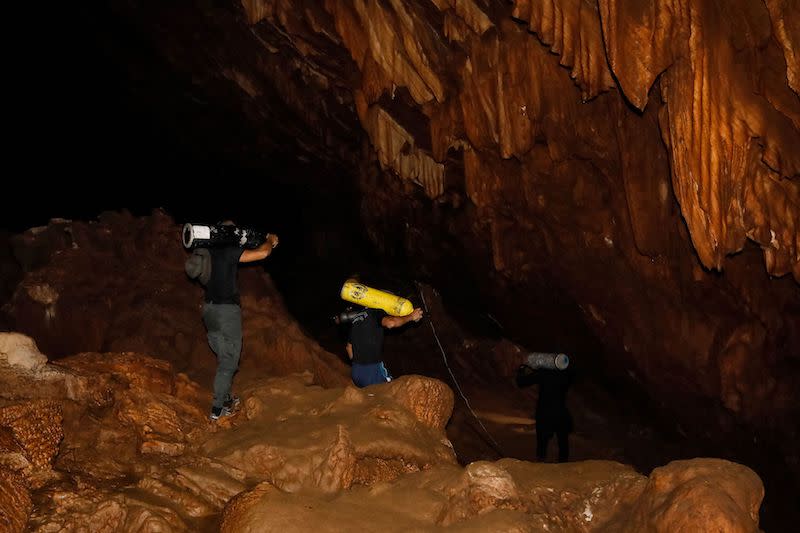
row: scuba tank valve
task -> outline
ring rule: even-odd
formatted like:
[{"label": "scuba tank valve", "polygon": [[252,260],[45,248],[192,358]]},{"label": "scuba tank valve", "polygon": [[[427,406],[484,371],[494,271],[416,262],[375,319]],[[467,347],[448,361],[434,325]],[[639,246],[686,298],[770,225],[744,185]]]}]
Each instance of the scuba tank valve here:
[{"label": "scuba tank valve", "polygon": [[353,322],[357,318],[365,314],[365,310],[355,310],[349,309],[345,311],[333,316],[332,319],[336,324],[340,324]]}]

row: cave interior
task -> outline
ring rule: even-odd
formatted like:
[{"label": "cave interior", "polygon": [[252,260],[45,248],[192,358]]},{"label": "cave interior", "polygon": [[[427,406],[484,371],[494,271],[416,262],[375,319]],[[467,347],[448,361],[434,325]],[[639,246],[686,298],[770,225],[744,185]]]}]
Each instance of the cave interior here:
[{"label": "cave interior", "polygon": [[422,322],[386,334],[385,361],[394,376],[421,375],[439,379],[454,391],[454,409],[446,430],[460,465],[506,457],[535,462],[534,389],[519,389],[513,379],[522,352],[568,353],[575,379],[567,400],[574,420],[570,460],[614,460],[645,474],[671,461],[699,457],[724,458],[753,468],[766,486],[759,520],[766,531],[782,531],[799,520],[795,497],[800,489],[800,61],[800,6],[791,1],[656,1],[344,0],[183,0],[167,3],[110,0],[56,8],[29,37],[31,54],[20,58],[11,101],[14,139],[0,238],[3,269],[1,330],[26,332],[52,360],[96,349],[92,333],[60,342],[43,334],[13,302],[17,285],[46,260],[19,263],[20,234],[61,220],[94,221],[118,212],[137,219],[161,210],[177,225],[230,219],[280,235],[281,245],[263,267],[303,333],[346,365],[345,332],[330,321],[346,304],[337,296],[343,280],[354,274],[429,310]]}]

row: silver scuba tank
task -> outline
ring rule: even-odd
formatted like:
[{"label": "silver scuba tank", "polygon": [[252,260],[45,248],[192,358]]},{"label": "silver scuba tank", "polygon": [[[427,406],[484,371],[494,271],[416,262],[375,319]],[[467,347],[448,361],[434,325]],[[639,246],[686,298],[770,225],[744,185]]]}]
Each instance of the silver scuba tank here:
[{"label": "silver scuba tank", "polygon": [[534,369],[543,368],[557,370],[565,370],[569,365],[569,358],[566,354],[560,353],[549,353],[533,352],[528,355],[526,362],[527,365]]},{"label": "silver scuba tank", "polygon": [[252,228],[225,224],[197,224],[185,223],[182,232],[182,238],[185,248],[190,249],[233,245],[249,249],[258,248],[266,239],[266,234]]}]

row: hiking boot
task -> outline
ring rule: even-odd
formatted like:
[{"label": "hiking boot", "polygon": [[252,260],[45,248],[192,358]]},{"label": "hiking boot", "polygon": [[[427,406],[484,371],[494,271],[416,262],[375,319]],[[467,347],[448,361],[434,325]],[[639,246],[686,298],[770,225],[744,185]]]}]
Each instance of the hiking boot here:
[{"label": "hiking boot", "polygon": [[221,407],[212,407],[209,417],[210,421],[215,421],[219,419],[219,418],[231,416],[233,413],[231,409],[225,406]]},{"label": "hiking boot", "polygon": [[222,405],[227,408],[231,411],[233,411],[241,404],[240,399],[238,396],[231,394],[228,398]]}]

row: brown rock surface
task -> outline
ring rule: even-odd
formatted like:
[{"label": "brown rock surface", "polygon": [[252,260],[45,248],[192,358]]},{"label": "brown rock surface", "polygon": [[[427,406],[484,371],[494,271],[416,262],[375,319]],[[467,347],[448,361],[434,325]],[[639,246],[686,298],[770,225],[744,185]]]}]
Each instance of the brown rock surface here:
[{"label": "brown rock surface", "polygon": [[616,462],[594,461],[565,465],[543,465],[505,459],[495,463],[475,462],[463,469],[451,466],[440,466],[393,481],[344,491],[331,500],[311,493],[290,494],[266,483],[236,497],[226,507],[222,524],[222,532],[259,531],[337,531],[346,523],[348,529],[364,531],[520,531],[556,531],[573,532],[606,531],[759,531],[751,506],[762,498],[763,489],[751,470],[725,461],[699,459],[672,463],[655,471],[649,479]]},{"label": "brown rock surface", "polygon": [[[310,386],[307,375],[292,378],[255,381],[243,390],[245,420],[233,419],[231,430],[218,433],[202,445],[204,453],[255,477],[268,480],[275,486],[291,493],[309,487],[332,493],[359,484],[370,484],[440,464],[455,463],[455,456],[445,436],[440,419],[446,407],[445,420],[449,418],[452,408],[452,392],[449,393],[449,407],[435,401],[423,410],[427,390],[448,389],[444,384],[428,384],[433,380],[417,376],[405,376],[388,384],[360,389],[350,386],[343,389],[326,389]],[[405,402],[396,400],[399,395]]]},{"label": "brown rock surface", "polygon": [[3,466],[0,466],[0,526],[2,526],[4,531],[11,533],[23,532],[33,505],[27,487],[21,476]]},{"label": "brown rock surface", "polygon": [[[329,530],[354,529],[396,531],[414,529],[533,531],[545,529],[568,531],[630,530],[677,531],[705,525],[727,531],[756,531],[763,486],[751,469],[722,460],[695,460],[672,463],[653,472],[649,480],[619,463],[594,461],[556,466],[505,459],[495,463],[479,461],[460,468],[443,430],[453,406],[453,393],[442,383],[420,376],[403,376],[385,385],[322,389],[310,374],[248,379],[242,386],[243,407],[238,414],[211,425],[205,418],[199,386],[161,360],[128,352],[124,353],[83,353],[46,364],[33,373],[19,366],[4,374],[4,393],[26,398],[0,410],[0,454],[0,505],[3,520],[15,531],[89,530],[182,532],[216,530],[223,507],[222,531]],[[50,477],[32,480],[27,465],[48,469],[63,431],[63,438]],[[13,371],[22,378],[15,386]],[[60,404],[51,399],[61,393]]]},{"label": "brown rock surface", "polygon": [[100,490],[93,488],[85,488],[75,491],[52,491],[50,507],[35,511],[29,525],[29,530],[43,533],[50,531],[88,531],[97,532],[114,531],[137,532],[178,532],[191,531],[174,510],[167,505],[143,497],[131,491],[121,492]]},{"label": "brown rock surface", "polygon": [[454,406],[454,396],[452,390],[441,381],[415,376],[404,376],[393,381],[389,387],[382,388],[381,392],[385,391],[387,395],[412,412],[420,422],[436,430],[443,430],[448,422]]},{"label": "brown rock surface", "polygon": [[34,373],[42,368],[47,361],[47,357],[40,352],[34,340],[27,336],[15,333],[5,333],[0,333],[0,365],[18,367],[14,370],[23,369]]},{"label": "brown rock surface", "polygon": [[758,532],[758,508],[763,497],[763,485],[753,471],[740,465],[721,460],[699,459],[690,461],[677,461],[654,470],[640,498],[626,517],[616,519],[621,531],[688,532],[700,529],[708,531]]},{"label": "brown rock surface", "polygon": [[[38,400],[14,405],[8,405],[0,408],[0,428],[7,428],[11,430],[11,436],[17,448],[34,469],[49,469],[56,454],[63,435],[61,424],[62,420],[62,409],[59,403],[49,400]],[[13,444],[10,451],[15,451]]]},{"label": "brown rock surface", "polygon": [[[2,374],[4,394],[26,399],[0,408],[0,460],[4,520],[20,531],[36,500],[27,528],[34,531],[73,530],[89,523],[95,530],[138,531],[209,531],[225,503],[237,494],[266,479],[292,490],[310,487],[332,493],[355,484],[370,484],[441,464],[455,464],[454,453],[442,430],[452,410],[452,394],[446,386],[418,376],[401,378],[393,383],[368,389],[324,389],[314,385],[312,373],[281,378],[251,379],[241,391],[245,406],[239,415],[212,425],[207,421],[201,388],[165,361],[132,352],[116,353],[83,353],[43,365],[33,372],[17,364]],[[16,349],[7,353],[17,360],[25,354],[39,356],[30,339],[16,333]],[[32,473],[49,468],[57,452],[59,456],[49,477],[33,479]],[[435,401],[423,401],[430,391]]]},{"label": "brown rock surface", "polygon": [[[58,365],[49,364],[33,373],[21,367],[14,367],[22,379],[14,382],[12,372],[3,373],[4,396],[29,399],[0,407],[0,471],[3,481],[2,517],[16,531],[22,531],[32,509],[31,499],[38,501],[27,528],[35,531],[76,530],[89,523],[94,530],[145,531],[195,531],[181,517],[200,519],[216,514],[229,497],[246,487],[233,479],[224,498],[212,496],[219,493],[212,480],[222,476],[212,463],[191,458],[192,443],[209,430],[205,409],[200,408],[199,387],[182,374],[175,375],[169,363],[138,354],[96,354],[88,353],[60,360]],[[199,484],[204,488],[197,497],[189,487]],[[229,478],[236,471],[228,468],[220,471]],[[18,343],[20,354],[27,351],[26,343]],[[49,468],[58,452],[53,471]],[[48,476],[39,475],[44,470],[50,471]],[[177,459],[183,463],[170,464]]]}]

